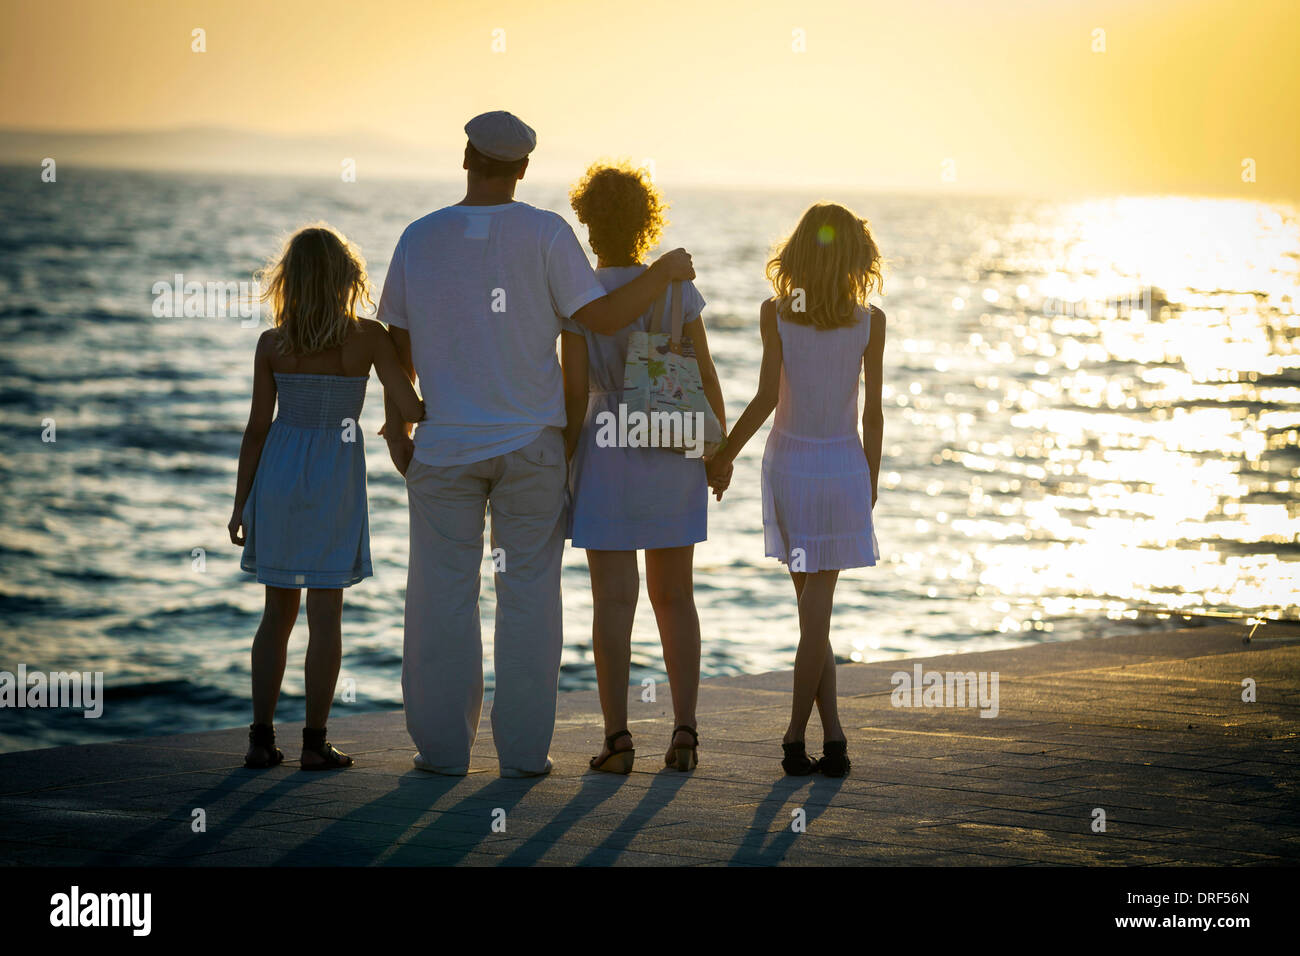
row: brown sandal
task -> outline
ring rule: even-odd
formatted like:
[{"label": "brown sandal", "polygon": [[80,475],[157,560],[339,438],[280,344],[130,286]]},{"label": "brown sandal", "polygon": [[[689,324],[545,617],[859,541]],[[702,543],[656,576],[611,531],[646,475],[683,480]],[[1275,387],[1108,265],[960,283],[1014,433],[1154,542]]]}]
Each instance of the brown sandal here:
[{"label": "brown sandal", "polygon": [[[255,723],[250,725],[248,737],[250,745],[250,753],[245,757],[244,766],[251,769],[265,769],[279,765],[284,759],[283,752],[275,746],[275,735],[273,725]],[[254,757],[251,752],[255,749],[261,750],[266,754],[262,757]]]},{"label": "brown sandal", "polygon": [[315,729],[303,728],[303,753],[313,753],[322,758],[322,762],[310,764],[300,763],[301,769],[309,771],[317,771],[343,769],[353,765],[352,758],[333,747],[326,739],[326,728]]},{"label": "brown sandal", "polygon": [[634,748],[618,751],[614,750],[614,742],[620,738],[625,736],[632,740],[630,733],[625,729],[605,737],[605,743],[610,752],[603,761],[598,762],[599,755],[590,759],[589,765],[593,770],[625,775],[630,773],[633,767],[635,752]]},{"label": "brown sandal", "polygon": [[[698,760],[697,751],[699,738],[695,729],[685,725],[681,725],[675,728],[670,739],[671,755],[665,757],[665,765],[683,772],[692,770],[698,766]],[[689,733],[694,742],[688,747],[673,747],[673,741],[679,732]]]}]

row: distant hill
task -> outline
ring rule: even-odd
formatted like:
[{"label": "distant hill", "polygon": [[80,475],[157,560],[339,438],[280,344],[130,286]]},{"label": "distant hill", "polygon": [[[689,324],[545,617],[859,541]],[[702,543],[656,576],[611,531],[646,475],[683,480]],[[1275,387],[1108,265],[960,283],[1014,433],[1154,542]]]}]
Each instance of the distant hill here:
[{"label": "distant hill", "polygon": [[359,131],[349,134],[304,137],[218,127],[194,127],[174,129],[102,132],[88,131],[61,132],[0,127],[0,164],[38,164],[48,156],[62,163],[109,167],[166,169],[187,171],[272,172],[301,175],[340,176],[344,159],[354,159],[359,175],[418,176],[456,171],[460,165],[460,152],[437,151]]}]

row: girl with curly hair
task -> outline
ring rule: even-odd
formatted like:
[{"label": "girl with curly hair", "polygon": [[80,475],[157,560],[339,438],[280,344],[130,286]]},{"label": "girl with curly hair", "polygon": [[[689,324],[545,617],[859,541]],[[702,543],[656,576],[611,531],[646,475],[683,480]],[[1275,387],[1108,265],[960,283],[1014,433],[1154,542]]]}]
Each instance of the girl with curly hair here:
[{"label": "girl with curly hair", "polygon": [[[574,546],[587,549],[594,603],[593,644],[605,729],[605,746],[591,761],[592,769],[628,774],[634,759],[633,741],[627,729],[631,633],[640,584],[637,552],[644,549],[647,588],[659,629],[672,696],[675,726],[663,761],[667,767],[690,771],[697,763],[696,703],[700,661],[700,626],[694,601],[692,573],[694,543],[706,540],[708,486],[704,461],[648,447],[607,446],[597,440],[597,421],[605,411],[617,415],[630,334],[648,330],[656,309],[667,304],[658,302],[630,325],[611,335],[596,334],[568,320],[561,341],[567,410],[566,445],[571,456],[570,485],[572,500],[569,535]],[[617,289],[645,271],[645,256],[658,242],[665,222],[665,203],[645,171],[623,163],[593,165],[571,191],[571,203],[598,258],[597,277],[607,290]],[[720,385],[709,351],[701,312],[706,302],[691,282],[682,282],[683,343],[697,358],[704,392],[725,433],[725,412]]]}]

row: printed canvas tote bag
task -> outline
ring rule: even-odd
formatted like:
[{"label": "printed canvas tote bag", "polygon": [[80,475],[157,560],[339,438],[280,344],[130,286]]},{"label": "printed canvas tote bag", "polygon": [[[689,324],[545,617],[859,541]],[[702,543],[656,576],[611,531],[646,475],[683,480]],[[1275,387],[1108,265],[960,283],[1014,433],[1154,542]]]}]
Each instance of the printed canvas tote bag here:
[{"label": "printed canvas tote bag", "polygon": [[[658,301],[648,331],[635,331],[630,335],[624,373],[623,400],[629,417],[635,412],[645,413],[652,442],[657,431],[660,447],[682,455],[698,444],[702,436],[704,456],[712,455],[723,443],[722,428],[703,391],[697,359],[691,341],[683,339],[683,308],[681,282],[671,282],[671,292]],[[671,331],[664,331],[665,303],[671,298]],[[697,413],[703,415],[703,436],[699,434]],[[686,442],[686,428],[691,428],[692,442]],[[689,426],[685,416],[691,416]]]}]

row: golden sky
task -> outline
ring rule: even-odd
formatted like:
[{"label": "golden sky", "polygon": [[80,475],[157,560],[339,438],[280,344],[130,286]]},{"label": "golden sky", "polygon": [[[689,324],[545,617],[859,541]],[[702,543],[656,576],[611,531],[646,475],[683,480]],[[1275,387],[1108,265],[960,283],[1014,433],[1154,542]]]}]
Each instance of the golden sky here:
[{"label": "golden sky", "polygon": [[[899,0],[893,3],[738,0],[655,0],[651,2],[356,0],[5,0],[0,9],[0,126],[66,130],[109,130],[215,126],[342,139],[364,133],[429,150],[444,167],[435,173],[457,174],[465,119],[485,109],[510,108],[539,131],[533,171],[566,179],[598,155],[654,159],[658,176],[673,181],[851,185],[867,189],[953,189],[975,191],[1200,193],[1268,197],[1300,195],[1300,72],[1295,63],[1300,14],[1297,0]],[[206,30],[206,53],[191,52],[193,28]],[[1257,183],[1242,183],[1242,161],[1254,159]]]}]

